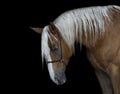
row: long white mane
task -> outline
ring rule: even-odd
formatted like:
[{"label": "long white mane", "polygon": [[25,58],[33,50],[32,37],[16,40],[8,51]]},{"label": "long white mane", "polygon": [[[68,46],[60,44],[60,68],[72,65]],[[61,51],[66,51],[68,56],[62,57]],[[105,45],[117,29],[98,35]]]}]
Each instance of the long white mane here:
[{"label": "long white mane", "polygon": [[[83,31],[84,32],[88,32],[84,34],[87,39],[89,35],[94,39],[94,41],[96,40],[98,36],[93,34],[96,34],[95,32],[100,35],[102,35],[102,34],[105,30],[105,25],[110,23],[111,21],[110,14],[110,12],[111,14],[114,9],[112,8],[116,8],[120,10],[120,7],[113,5],[111,5],[107,6],[99,6],[95,7],[81,8],[68,11],[59,16],[54,22],[55,24],[59,29],[59,30],[61,33],[64,39],[66,40],[70,47],[72,46],[74,42],[76,37],[79,35],[80,35],[80,40],[82,40]],[[107,18],[107,21],[104,19]]]},{"label": "long white mane", "polygon": [[[62,14],[57,18],[54,21],[54,23],[59,30],[62,36],[66,42],[67,44],[68,42],[69,47],[73,47],[74,49],[74,43],[76,39],[78,36],[79,34],[79,39],[82,41],[83,32],[85,35],[85,37],[87,41],[89,36],[90,37],[92,38],[92,42],[95,42],[98,37],[100,37],[104,34],[106,25],[112,23],[111,18],[112,12],[118,10],[119,13],[120,11],[120,7],[115,5],[109,5],[107,6],[100,6],[84,8],[80,8],[71,10],[66,12]],[[46,57],[45,58],[49,59],[50,58],[46,56],[49,54],[49,49],[47,43],[47,37],[49,37],[49,34],[46,32],[49,30],[48,26],[46,26],[43,31],[45,32],[42,35],[42,58]],[[89,42],[91,42],[90,40]]]}]

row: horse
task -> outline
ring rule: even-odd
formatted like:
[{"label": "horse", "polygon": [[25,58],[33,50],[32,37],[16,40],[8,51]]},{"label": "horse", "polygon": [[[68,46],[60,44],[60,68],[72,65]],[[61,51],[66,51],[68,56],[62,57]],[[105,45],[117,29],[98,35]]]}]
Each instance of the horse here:
[{"label": "horse", "polygon": [[65,12],[60,15],[53,21],[49,23],[49,24],[42,28],[38,27],[32,27],[31,29],[35,31],[36,32],[41,34],[41,46],[42,62],[46,61],[50,79],[57,85],[61,85],[65,83],[67,81],[65,73],[70,58],[74,53],[75,55],[75,50],[74,43],[77,42],[81,45],[84,45],[86,48],[86,54],[88,59],[95,70],[96,77],[97,77],[101,87],[103,94],[120,94],[120,6],[116,5],[108,5],[104,6],[93,6],[80,8],[69,10]]}]

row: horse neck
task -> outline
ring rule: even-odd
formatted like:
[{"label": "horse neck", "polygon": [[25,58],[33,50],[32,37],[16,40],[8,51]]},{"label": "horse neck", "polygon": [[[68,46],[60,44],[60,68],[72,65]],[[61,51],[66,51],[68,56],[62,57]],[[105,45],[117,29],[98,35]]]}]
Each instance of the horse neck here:
[{"label": "horse neck", "polygon": [[75,41],[83,45],[88,48],[90,48],[95,47],[95,46],[97,42],[98,41],[103,38],[104,38],[105,31],[104,33],[104,31],[98,32],[100,31],[91,31],[87,30],[89,31],[82,31],[82,34],[81,31],[78,31],[78,34],[76,36],[76,40]]},{"label": "horse neck", "polygon": [[103,34],[102,33],[104,32],[101,33],[93,31],[94,32],[88,31],[90,30],[84,31],[85,30],[81,31],[81,29],[79,30],[80,29],[76,30],[72,29],[74,30],[69,29],[71,30],[68,32],[68,29],[62,29],[65,31],[63,31],[62,30],[59,26],[58,28],[61,30],[59,31],[62,31],[61,33],[61,34],[63,38],[66,42],[69,48],[70,47],[73,51],[74,53],[74,43],[76,42],[80,43],[80,44],[85,46],[85,47],[89,48],[95,45],[96,42],[98,38],[100,38]]},{"label": "horse neck", "polygon": [[[91,45],[95,45],[96,40],[103,36],[106,27],[105,22],[109,23],[110,18],[108,12],[109,14],[109,9],[105,7],[102,9],[101,7],[97,7],[97,8],[79,10],[75,10],[70,12],[67,12],[56,19],[55,22],[59,28],[60,31],[63,35],[64,39],[65,39],[67,43],[68,41],[69,46],[72,46],[74,43],[76,41],[88,47],[93,46]],[[101,12],[98,12],[99,11]]]},{"label": "horse neck", "polygon": [[[103,37],[104,31],[104,29],[100,31],[100,29],[99,28],[91,30],[88,29],[90,28],[86,28],[85,31],[80,23],[80,26],[79,24],[75,24],[78,26],[74,26],[72,23],[69,27],[69,25],[67,26],[66,27],[64,23],[59,25],[57,23],[56,25],[58,28],[64,40],[65,40],[69,47],[72,47],[70,48],[74,49],[74,43],[77,42],[87,47],[91,47],[94,46],[97,40],[98,39],[102,37]],[[78,27],[77,29],[75,28]]]}]

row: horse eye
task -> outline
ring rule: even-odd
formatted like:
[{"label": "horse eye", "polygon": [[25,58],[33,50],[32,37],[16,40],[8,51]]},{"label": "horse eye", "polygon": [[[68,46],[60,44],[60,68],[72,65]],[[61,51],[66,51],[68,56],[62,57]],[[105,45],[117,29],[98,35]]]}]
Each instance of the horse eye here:
[{"label": "horse eye", "polygon": [[51,51],[55,51],[54,52],[58,50],[59,49],[55,47],[51,49],[53,50]]}]

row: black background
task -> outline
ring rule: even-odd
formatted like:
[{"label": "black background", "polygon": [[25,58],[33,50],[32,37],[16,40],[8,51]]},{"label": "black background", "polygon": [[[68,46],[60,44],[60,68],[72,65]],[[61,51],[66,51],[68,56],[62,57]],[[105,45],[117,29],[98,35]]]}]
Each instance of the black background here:
[{"label": "black background", "polygon": [[[41,35],[36,33],[28,27],[43,27],[47,25],[62,13],[68,10],[76,8],[92,6],[101,5],[101,6],[106,5],[110,5],[110,4],[114,5],[119,5],[120,1],[118,0],[95,0],[97,1],[89,0],[54,0],[56,1],[50,0],[42,0],[40,1],[34,1],[22,2],[18,2],[17,1],[18,5],[14,5],[18,7],[18,10],[16,11],[14,16],[17,15],[15,19],[17,20],[15,21],[19,21],[19,24],[15,23],[18,27],[17,31],[19,31],[19,33],[15,33],[15,37],[19,36],[18,49],[16,49],[16,52],[20,52],[20,56],[15,60],[17,62],[16,66],[16,70],[18,70],[18,72],[16,72],[16,77],[12,79],[15,80],[15,86],[18,91],[23,91],[24,89],[27,93],[32,91],[40,93],[43,91],[45,92],[47,91],[51,93],[55,91],[53,90],[58,90],[58,92],[64,93],[63,89],[64,90],[71,91],[77,92],[83,94],[88,94],[88,92],[91,94],[102,94],[102,92],[98,81],[95,75],[93,67],[92,67],[87,58],[85,53],[85,49],[84,45],[81,52],[78,45],[76,43],[76,54],[72,56],[66,70],[67,81],[64,85],[58,86],[55,84],[50,80],[47,68],[45,64],[44,65],[43,69],[42,70],[41,51]],[[51,90],[53,91],[48,91]]]}]

